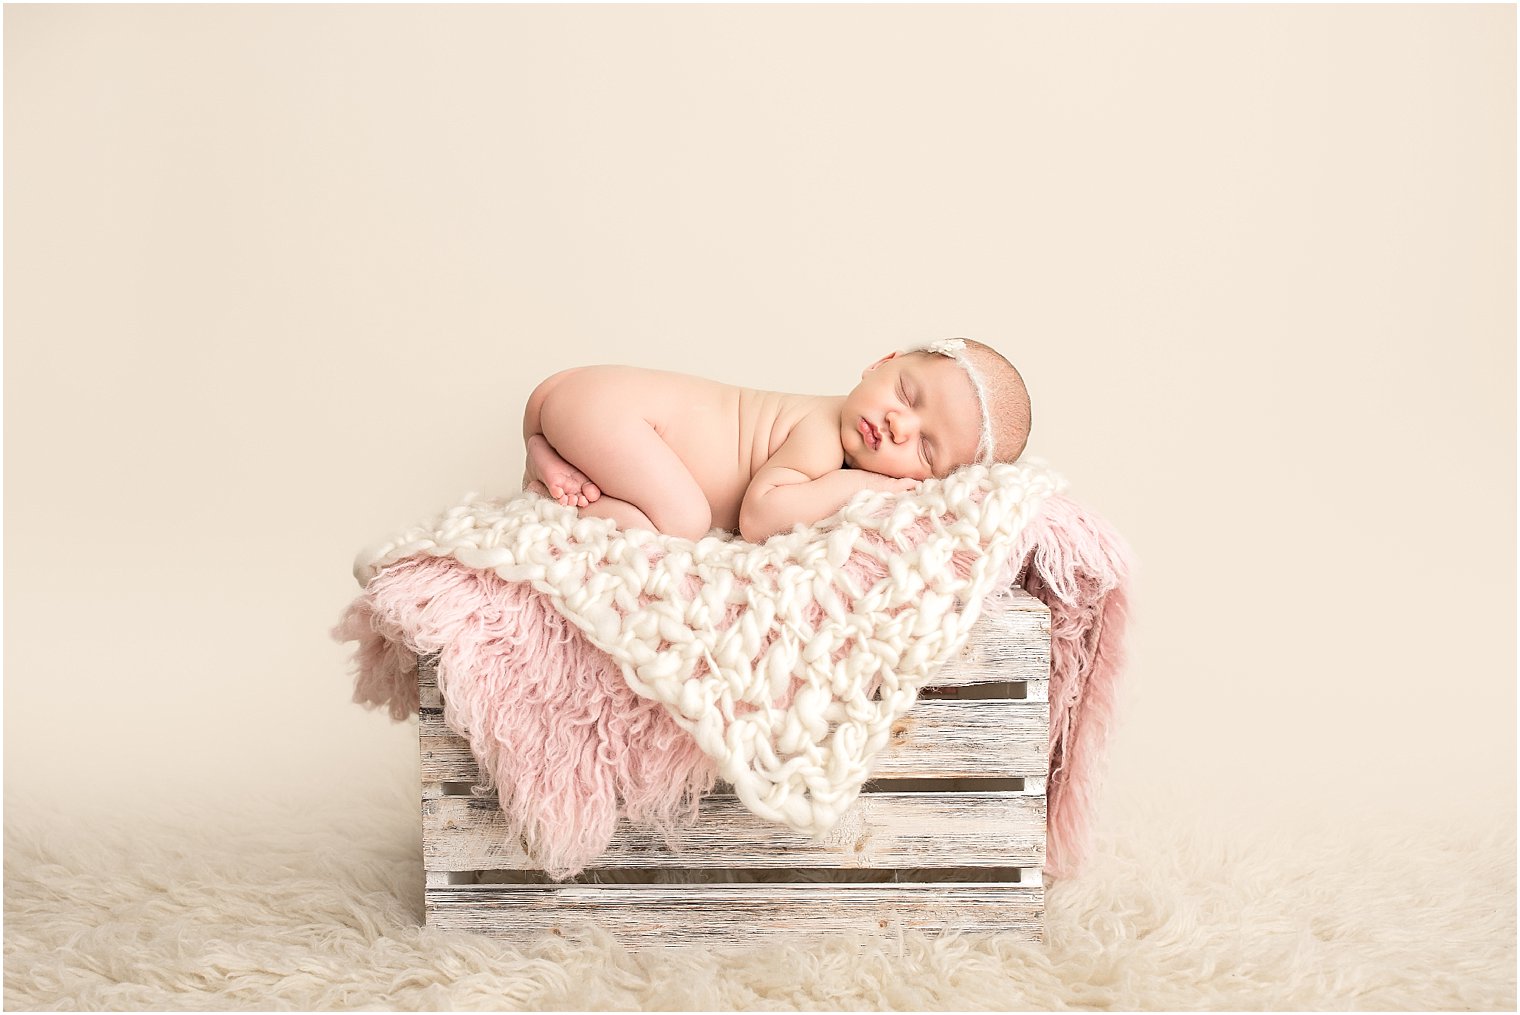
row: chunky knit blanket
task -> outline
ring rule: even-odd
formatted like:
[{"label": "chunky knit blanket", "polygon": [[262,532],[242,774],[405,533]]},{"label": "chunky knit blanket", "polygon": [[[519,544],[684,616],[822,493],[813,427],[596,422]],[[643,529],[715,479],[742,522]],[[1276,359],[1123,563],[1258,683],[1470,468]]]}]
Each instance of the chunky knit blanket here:
[{"label": "chunky knit blanket", "polygon": [[[1085,649],[1108,625],[1107,664],[1098,668],[1096,651],[1062,681],[1060,632],[1053,612],[1052,757],[1047,874],[1059,877],[1057,793],[1074,789],[1065,757],[1079,731],[1084,677],[1101,671],[1103,688],[1087,710],[1089,738],[1106,730],[1122,620],[1128,551],[1106,528],[1079,568],[1058,566],[1071,538],[1032,554],[1065,504],[1065,482],[1037,459],[1015,465],[971,466],[905,495],[863,491],[830,518],[754,545],[717,531],[698,541],[617,527],[530,493],[499,500],[475,496],[359,556],[354,573],[366,591],[349,607],[333,636],[360,642],[355,700],[403,718],[416,709],[416,656],[437,651],[446,722],[469,741],[481,765],[484,789],[497,788],[511,827],[552,877],[571,877],[607,847],[621,799],[626,817],[671,831],[679,806],[695,819],[697,801],[721,775],[752,812],[822,839],[855,800],[891,730],[940,666],[958,653],[985,605],[1020,577],[1031,592],[1063,585],[1074,610],[1100,615],[1079,624]],[[1077,586],[1095,575],[1101,591],[1084,596]]]}]

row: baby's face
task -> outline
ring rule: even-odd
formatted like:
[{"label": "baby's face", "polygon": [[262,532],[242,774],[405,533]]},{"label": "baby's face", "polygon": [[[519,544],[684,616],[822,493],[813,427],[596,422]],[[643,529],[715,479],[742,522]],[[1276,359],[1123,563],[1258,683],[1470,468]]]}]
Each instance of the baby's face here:
[{"label": "baby's face", "polygon": [[974,461],[980,437],[981,419],[971,378],[954,360],[941,355],[909,356],[893,353],[865,369],[861,383],[847,396],[840,418],[840,435],[848,466],[896,477],[920,479],[946,476],[957,467]]}]

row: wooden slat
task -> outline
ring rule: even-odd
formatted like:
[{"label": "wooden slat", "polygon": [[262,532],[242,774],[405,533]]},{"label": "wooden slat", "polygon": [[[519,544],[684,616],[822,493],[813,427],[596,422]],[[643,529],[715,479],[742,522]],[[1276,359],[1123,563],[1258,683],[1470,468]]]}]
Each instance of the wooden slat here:
[{"label": "wooden slat", "polygon": [[1043,940],[1044,888],[1039,884],[961,884],[941,883],[848,885],[743,883],[739,884],[551,886],[541,885],[467,885],[430,888],[425,891],[427,923],[438,929],[483,934],[527,943],[545,934],[566,936],[587,923],[605,928],[627,946],[642,949],[696,944],[714,946],[858,931],[869,934],[889,934],[898,928],[915,931],[1000,932],[1035,941]]},{"label": "wooden slat", "polygon": [[433,668],[434,657],[426,657],[419,663],[419,702],[422,709],[439,709],[443,707],[442,697],[436,683],[436,672]]},{"label": "wooden slat", "polygon": [[1020,778],[1046,775],[1048,768],[1049,746],[1048,702],[1011,699],[947,700],[922,699],[892,724],[889,742],[875,761],[871,770],[872,778]]},{"label": "wooden slat", "polygon": [[[1013,778],[1045,775],[1048,764],[1048,703],[1040,700],[1003,699],[959,700],[921,699],[893,724],[889,741],[878,756],[872,769],[872,777],[911,778]],[[443,782],[478,781],[478,767],[467,742],[449,730],[439,709],[423,709],[420,714],[419,737],[423,780]]]},{"label": "wooden slat", "polygon": [[[752,813],[733,794],[711,794],[703,799],[697,824],[677,832],[673,847],[651,831],[621,820],[606,851],[597,858],[597,866],[626,868],[665,867],[728,868],[822,868],[1043,867],[1047,804],[1040,784],[1040,795],[1015,792],[959,793],[862,793],[823,843]],[[431,871],[536,869],[519,842],[509,837],[506,820],[493,797],[443,796],[422,801],[424,868]]]},{"label": "wooden slat", "polygon": [[1047,679],[1050,672],[1050,609],[1020,586],[1013,586],[993,604],[982,611],[959,655],[945,664],[931,679],[930,686],[956,686],[987,681],[1030,681]]}]

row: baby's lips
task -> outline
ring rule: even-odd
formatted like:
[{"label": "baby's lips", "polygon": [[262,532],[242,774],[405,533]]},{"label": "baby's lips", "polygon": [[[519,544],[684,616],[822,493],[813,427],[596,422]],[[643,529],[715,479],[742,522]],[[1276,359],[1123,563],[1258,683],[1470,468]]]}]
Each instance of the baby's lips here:
[{"label": "baby's lips", "polygon": [[857,427],[858,430],[873,449],[877,446],[873,437],[871,425],[862,417]]}]

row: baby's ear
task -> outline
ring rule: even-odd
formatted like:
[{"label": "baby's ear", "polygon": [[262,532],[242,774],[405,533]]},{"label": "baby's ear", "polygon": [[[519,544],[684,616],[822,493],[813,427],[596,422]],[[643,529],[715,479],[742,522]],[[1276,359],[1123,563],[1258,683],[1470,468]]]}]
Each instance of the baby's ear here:
[{"label": "baby's ear", "polygon": [[862,377],[871,370],[894,358],[898,355],[898,351],[893,351],[879,359],[872,364],[863,372]]}]

